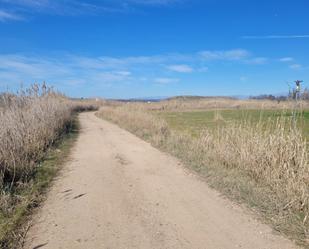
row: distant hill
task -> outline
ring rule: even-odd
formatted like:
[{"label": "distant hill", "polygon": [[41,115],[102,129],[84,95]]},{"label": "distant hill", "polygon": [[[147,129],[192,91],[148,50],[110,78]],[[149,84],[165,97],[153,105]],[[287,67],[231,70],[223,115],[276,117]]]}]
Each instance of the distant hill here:
[{"label": "distant hill", "polygon": [[195,100],[212,99],[219,99],[217,98],[224,99],[236,99],[235,97],[219,96],[199,96],[189,95],[186,95],[182,96],[178,96],[167,98],[167,100]]},{"label": "distant hill", "polygon": [[179,100],[186,101],[193,100],[212,99],[219,99],[217,98],[224,99],[237,99],[237,97],[221,96],[200,96],[188,95],[184,95],[182,96],[164,97],[154,97],[138,98],[120,99],[111,99],[113,100],[123,102],[158,102],[166,100],[170,101],[171,100]]},{"label": "distant hill", "polygon": [[120,99],[114,99],[112,100],[123,102],[159,102],[163,100],[165,100],[168,98],[166,97],[145,97],[143,98],[136,98]]}]

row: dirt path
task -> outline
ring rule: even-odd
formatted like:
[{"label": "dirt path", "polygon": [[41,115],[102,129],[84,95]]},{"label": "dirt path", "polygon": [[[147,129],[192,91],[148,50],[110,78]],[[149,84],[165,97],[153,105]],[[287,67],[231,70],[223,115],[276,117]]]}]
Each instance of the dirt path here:
[{"label": "dirt path", "polygon": [[159,151],[140,139],[110,123],[99,119],[92,113],[85,113],[80,115],[82,131],[71,157],[71,161],[66,165],[62,175],[55,183],[49,194],[46,202],[34,221],[34,225],[27,235],[25,248],[46,249],[129,249],[138,248],[142,249],[155,248],[161,249],[176,248],[199,249],[231,249],[235,248],[262,249],[288,249],[297,248],[291,242],[272,233],[270,228],[261,224],[251,217],[246,210],[221,197],[216,191],[212,190],[202,181],[195,176],[186,171],[176,159]]}]

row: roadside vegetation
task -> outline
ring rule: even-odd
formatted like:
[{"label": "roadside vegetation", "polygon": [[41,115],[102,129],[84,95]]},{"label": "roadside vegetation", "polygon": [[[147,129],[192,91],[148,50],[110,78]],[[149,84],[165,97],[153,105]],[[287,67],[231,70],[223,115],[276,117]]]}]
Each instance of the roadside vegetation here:
[{"label": "roadside vegetation", "polygon": [[22,90],[17,93],[4,93],[0,95],[0,192],[0,248],[14,248],[21,243],[25,229],[24,225],[32,208],[39,205],[43,192],[50,183],[60,167],[60,163],[68,154],[69,149],[73,143],[77,130],[77,126],[76,113],[81,111],[98,109],[99,103],[87,100],[71,100],[43,84],[42,86],[34,85],[26,90]]},{"label": "roadside vegetation", "polygon": [[302,101],[297,105],[296,126],[292,117],[292,110],[295,106],[294,102],[286,101],[258,100],[240,100],[221,98],[193,98],[181,97],[155,103],[128,103],[112,102],[101,108],[97,115],[113,122],[150,142],[155,146],[172,154],[179,158],[189,167],[207,179],[208,184],[224,193],[229,197],[246,204],[259,212],[266,222],[272,225],[274,229],[305,246],[309,246],[309,180],[308,147],[307,143],[309,122],[308,102]]}]

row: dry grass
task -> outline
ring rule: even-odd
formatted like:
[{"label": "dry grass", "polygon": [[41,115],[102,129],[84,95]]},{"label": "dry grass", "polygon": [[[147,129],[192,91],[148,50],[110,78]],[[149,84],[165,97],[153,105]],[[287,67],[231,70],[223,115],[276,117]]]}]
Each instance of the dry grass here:
[{"label": "dry grass", "polygon": [[65,131],[72,121],[71,117],[74,111],[81,111],[98,109],[98,103],[86,101],[72,101],[61,94],[55,92],[45,86],[40,87],[35,84],[32,88],[22,91],[18,95],[8,94],[2,94],[0,103],[2,107],[0,113],[0,121],[1,125],[0,130],[0,188],[9,189],[16,183],[26,181],[31,174],[36,164],[42,157],[46,149]]},{"label": "dry grass", "polygon": [[[0,95],[0,199],[0,248],[13,248],[23,240],[19,235],[24,221],[32,207],[36,206],[42,199],[42,193],[52,180],[59,168],[58,163],[68,155],[69,149],[73,142],[75,136],[73,130],[75,126],[75,112],[97,110],[103,101],[85,100],[75,100],[69,99],[63,95],[54,91],[45,86],[33,85],[30,89],[22,90],[18,94],[5,93]],[[62,151],[56,153],[56,151],[50,148],[57,144]],[[50,157],[45,162],[46,156]]]},{"label": "dry grass", "polygon": [[30,175],[37,161],[41,159],[46,149],[66,128],[71,119],[71,115],[72,107],[66,98],[47,89],[45,87],[41,89],[37,86],[33,86],[32,88],[20,93],[17,95],[6,95],[2,96],[2,103],[4,103],[4,108],[0,115],[0,120],[1,124],[0,131],[0,188],[11,188],[16,182],[26,180]]},{"label": "dry grass", "polygon": [[[0,192],[0,242],[2,242],[2,236],[6,234],[10,228],[4,229],[6,227],[14,227],[14,225],[6,226],[14,222],[15,218],[20,216],[18,207],[32,201],[27,199],[29,190],[37,176],[36,175],[39,170],[40,163],[44,158],[48,149],[63,137],[72,127],[73,117],[75,112],[89,110],[96,110],[101,103],[97,101],[83,100],[70,100],[63,95],[52,90],[45,86],[33,85],[30,89],[23,90],[16,94],[5,93],[0,95]],[[28,210],[26,208],[21,210]]]},{"label": "dry grass", "polygon": [[[223,109],[282,109],[284,110],[289,109],[293,109],[295,104],[293,101],[284,101],[258,100],[251,99],[249,100],[242,100],[230,98],[194,98],[178,97],[158,102],[146,103],[139,103],[133,102],[128,105],[138,106],[141,108],[149,110],[166,111],[193,111],[200,110]],[[300,101],[298,105],[301,109],[309,108],[309,101]]]},{"label": "dry grass", "polygon": [[99,109],[102,106],[106,104],[106,101],[102,100],[86,99],[70,99],[70,104],[75,112],[93,111],[95,111]]},{"label": "dry grass", "polygon": [[132,108],[128,106],[109,107],[103,106],[97,115],[105,117],[122,126],[124,125],[127,129],[141,137],[145,138],[157,136],[159,137],[167,133],[168,133],[168,127],[166,123],[163,119],[159,119],[149,113],[145,112],[139,108]]},{"label": "dry grass", "polygon": [[[263,122],[254,123],[250,122],[233,122],[210,130],[206,128],[199,136],[195,138],[188,134],[171,129],[164,120],[153,114],[148,110],[156,106],[162,105],[162,103],[148,104],[134,104],[130,103],[111,107],[105,107],[100,110],[99,116],[114,122],[163,149],[183,159],[187,165],[204,175],[212,185],[226,193],[255,207],[259,210],[276,229],[301,242],[308,245],[309,233],[309,171],[307,142],[300,132],[291,128],[291,122],[285,116]],[[176,107],[173,102],[167,109],[181,109],[192,108],[193,105]],[[220,115],[215,118],[220,119]]]}]

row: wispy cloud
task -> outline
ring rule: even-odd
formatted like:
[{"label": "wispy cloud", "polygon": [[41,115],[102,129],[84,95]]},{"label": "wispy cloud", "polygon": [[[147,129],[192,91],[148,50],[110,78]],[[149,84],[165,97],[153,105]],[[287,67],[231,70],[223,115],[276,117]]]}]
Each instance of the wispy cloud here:
[{"label": "wispy cloud", "polygon": [[204,59],[207,60],[240,60],[246,58],[250,56],[250,54],[247,50],[241,49],[236,49],[234,50],[216,51],[203,51],[198,54]]},{"label": "wispy cloud", "polygon": [[[175,64],[177,65],[172,65],[166,66],[166,70],[167,69],[170,71],[180,73],[200,73],[204,73],[209,71],[209,69],[207,66],[203,66],[197,65],[193,66],[185,64]],[[197,57],[195,57],[195,61],[196,61],[200,62],[201,58]],[[189,60],[189,61],[193,62],[190,60]],[[193,55],[192,57],[194,57]],[[189,56],[188,57],[189,59]]]},{"label": "wispy cloud", "polygon": [[309,38],[309,35],[305,34],[306,35],[274,35],[258,36],[244,36],[241,38],[246,39],[294,39]]},{"label": "wispy cloud", "polygon": [[117,71],[119,72],[114,72],[117,74],[123,76],[130,76],[132,73],[129,71]]},{"label": "wispy cloud", "polygon": [[[143,85],[148,84],[156,86],[161,85],[162,87],[169,84],[181,82],[185,74],[190,73],[190,77],[201,77],[200,73],[205,72],[210,76],[213,68],[222,66],[222,61],[226,64],[248,67],[253,67],[257,64],[261,64],[268,60],[263,57],[255,57],[249,51],[240,49],[234,50],[206,51],[191,53],[179,53],[161,54],[149,56],[113,57],[100,56],[96,57],[89,57],[70,54],[62,54],[51,56],[28,56],[20,54],[0,55],[0,86],[17,86],[22,82],[26,85],[35,82],[39,82],[46,81],[60,89],[72,87],[78,89],[86,89],[93,87],[120,87],[128,84]],[[293,65],[292,68],[296,69],[300,67]]]},{"label": "wispy cloud", "polygon": [[183,64],[179,64],[181,65],[173,65],[167,66],[167,70],[168,69],[175,72],[184,73],[192,73],[194,70],[191,66]]},{"label": "wispy cloud", "polygon": [[[141,8],[145,7],[168,6],[184,2],[187,0],[113,0],[91,1],[87,2],[83,0],[0,0],[0,4],[8,11],[18,13],[18,17],[25,16],[35,13],[40,13],[58,15],[66,15],[70,16],[81,15],[96,15],[110,13],[120,13],[135,12]],[[21,20],[26,18],[14,18],[13,14],[9,14],[9,12],[4,12],[3,10],[2,16],[8,20]]]},{"label": "wispy cloud", "polygon": [[280,58],[279,61],[282,62],[290,62],[294,61],[294,58],[290,57],[282,57],[284,58]]},{"label": "wispy cloud", "polygon": [[156,78],[154,79],[155,83],[162,84],[166,84],[175,83],[179,82],[179,79],[175,78]]},{"label": "wispy cloud", "polygon": [[151,5],[166,5],[178,3],[184,2],[184,0],[128,0],[126,1],[121,1],[123,2],[136,4]]},{"label": "wispy cloud", "polygon": [[209,68],[205,66],[203,66],[199,68],[198,67],[197,72],[202,73],[208,72],[209,70]]},{"label": "wispy cloud", "polygon": [[73,57],[69,56],[61,58],[53,58],[31,57],[16,55],[0,55],[0,85],[12,86],[13,87],[21,83],[28,84],[46,81],[50,84],[53,84],[57,86],[68,86],[76,85],[85,87],[86,84],[101,85],[109,86],[109,85],[129,80],[131,76],[131,72],[127,71],[121,71],[114,69],[106,70],[108,69],[92,68],[90,67],[86,68],[74,62]]},{"label": "wispy cloud", "polygon": [[[1,2],[13,5],[27,6],[32,7],[40,7],[50,5],[51,1],[47,0],[1,0]],[[56,2],[55,0],[54,2]]]},{"label": "wispy cloud", "polygon": [[247,64],[253,64],[260,65],[264,64],[268,62],[268,58],[264,57],[254,57],[248,50],[242,49],[235,49],[231,50],[213,51],[203,51],[198,53],[198,54],[200,58],[199,59],[206,61],[232,61],[230,62],[236,61],[241,62]]},{"label": "wispy cloud", "polygon": [[16,20],[14,21],[18,20],[22,20],[23,18],[20,16],[14,13],[13,13],[3,10],[0,9],[0,21],[2,22]]},{"label": "wispy cloud", "polygon": [[268,58],[264,57],[254,57],[256,58],[251,58],[246,60],[246,63],[251,64],[259,65],[266,64],[268,62]]},{"label": "wispy cloud", "polygon": [[300,64],[293,64],[288,67],[292,68],[290,69],[297,70],[302,68],[302,65]]}]

